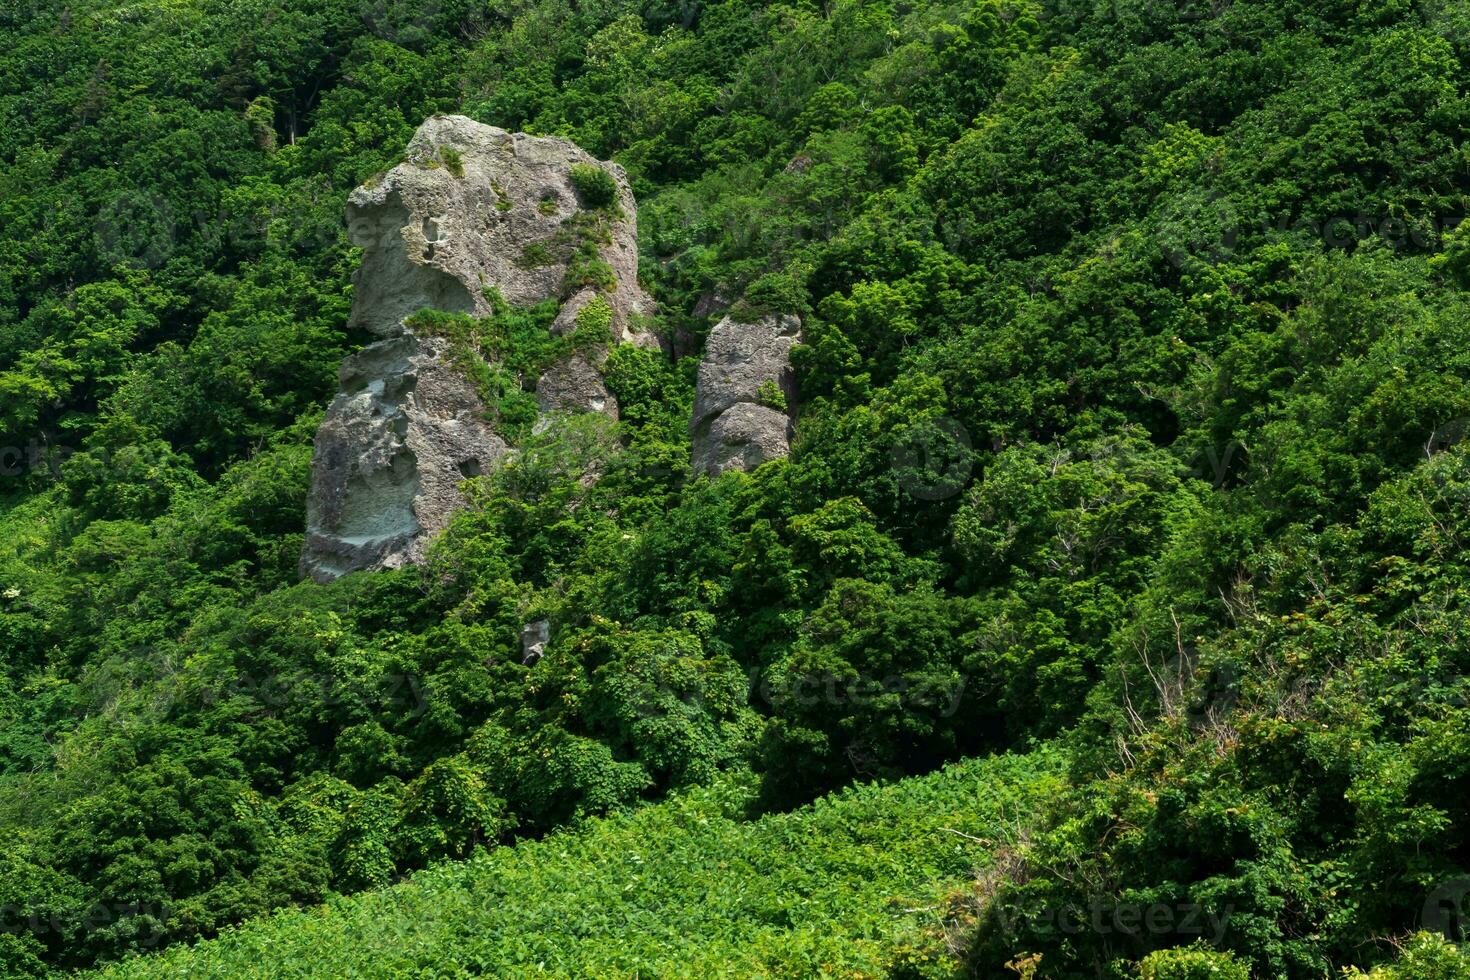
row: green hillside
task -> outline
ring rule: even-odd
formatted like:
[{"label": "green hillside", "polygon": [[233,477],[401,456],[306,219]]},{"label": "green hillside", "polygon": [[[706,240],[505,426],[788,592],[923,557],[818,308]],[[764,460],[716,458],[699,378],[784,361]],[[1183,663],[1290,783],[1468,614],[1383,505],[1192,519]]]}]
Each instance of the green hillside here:
[{"label": "green hillside", "polygon": [[[1470,209],[1470,1],[1407,0],[0,0],[0,895],[0,977],[53,978],[154,954],[170,970],[379,976],[399,956],[522,958],[623,975],[639,955],[679,973],[763,965],[800,977],[828,958],[867,975],[1043,980],[1465,976],[1470,924]],[[637,205],[639,275],[661,346],[618,345],[597,368],[621,414],[542,415],[534,378],[582,340],[548,334],[556,302],[414,321],[488,357],[475,379],[484,414],[515,447],[504,466],[460,470],[467,505],[419,565],[313,583],[300,577],[314,441],[346,358],[373,338],[347,326],[363,252],[344,227],[347,196],[404,163],[462,171],[459,152],[404,160],[411,136],[436,113],[569,141],[624,168]],[[725,314],[734,322],[799,316],[790,387],[763,391],[760,408],[797,413],[789,455],[742,472],[698,473],[691,464],[696,375]],[[590,182],[567,207],[568,287],[610,282],[596,246],[612,207]],[[1001,799],[1024,824],[994,853],[938,826],[995,837]],[[659,886],[623,902],[634,854],[663,871]],[[720,815],[731,785],[748,788],[750,825]],[[888,784],[801,812],[813,799],[878,779]],[[527,656],[522,630],[546,623],[541,656]]]},{"label": "green hillside", "polygon": [[1026,824],[1036,805],[1062,789],[1060,755],[1050,752],[961,763],[925,777],[850,789],[792,813],[746,822],[739,817],[750,793],[730,783],[691,792],[631,814],[598,820],[583,828],[419,873],[409,883],[305,912],[278,915],[195,947],[103,970],[98,976],[203,978],[540,976],[557,977],[846,977],[879,975],[938,920],[949,896],[990,863],[989,853]]}]

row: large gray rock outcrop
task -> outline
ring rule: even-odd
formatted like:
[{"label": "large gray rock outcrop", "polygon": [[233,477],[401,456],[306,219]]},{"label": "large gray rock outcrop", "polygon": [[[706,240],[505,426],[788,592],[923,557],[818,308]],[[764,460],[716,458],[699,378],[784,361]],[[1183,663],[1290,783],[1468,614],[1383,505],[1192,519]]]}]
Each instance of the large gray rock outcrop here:
[{"label": "large gray rock outcrop", "polygon": [[507,452],[507,443],[492,430],[473,385],[448,361],[446,340],[403,335],[374,344],[345,360],[341,370],[341,389],[316,435],[303,572],[322,582],[354,570],[395,568],[422,559],[424,547],[462,505],[459,483],[488,471]]},{"label": "large gray rock outcrop", "polygon": [[698,373],[694,410],[690,426],[693,444],[691,461],[695,472],[716,475],[731,469],[750,470],[762,463],[788,455],[797,395],[794,376],[790,363],[790,350],[800,340],[800,320],[793,316],[772,314],[747,324],[727,315],[710,332]]},{"label": "large gray rock outcrop", "polygon": [[[495,466],[510,448],[487,419],[484,405],[447,339],[416,335],[403,321],[425,307],[480,316],[491,314],[490,289],[515,305],[532,305],[554,297],[564,302],[551,330],[568,334],[586,305],[597,299],[614,341],[657,345],[646,324],[654,304],[637,283],[636,210],[626,176],[615,164],[601,163],[568,141],[510,133],[460,116],[435,116],[419,127],[398,167],[352,192],[347,207],[350,238],[365,251],[356,275],[350,324],[382,338],[345,361],[340,388],[316,437],[302,573],[322,582],[354,570],[395,568],[422,559],[425,547],[463,505],[459,484]],[[543,411],[597,411],[616,417],[616,402],[602,384],[596,352],[578,353],[547,371],[535,389]],[[599,168],[613,177],[616,190],[612,207],[593,208],[579,198],[572,171],[577,164]],[[611,272],[611,283],[573,281],[589,247]]]},{"label": "large gray rock outcrop", "polygon": [[435,116],[424,122],[408,145],[404,161],[381,178],[356,189],[348,199],[347,215],[350,238],[366,250],[355,280],[354,306],[348,323],[386,337],[399,333],[403,318],[425,307],[484,315],[491,311],[484,290],[493,286],[512,304],[525,306],[569,294],[567,305],[572,316],[596,294],[591,288],[566,288],[566,271],[579,243],[577,221],[588,214],[571,179],[576,164],[599,167],[615,177],[619,218],[604,223],[599,257],[610,266],[617,285],[603,295],[612,309],[614,338],[647,345],[658,342],[640,326],[639,318],[653,313],[653,302],[637,284],[636,206],[624,172],[616,164],[599,162],[570,141],[512,133],[459,116]]}]

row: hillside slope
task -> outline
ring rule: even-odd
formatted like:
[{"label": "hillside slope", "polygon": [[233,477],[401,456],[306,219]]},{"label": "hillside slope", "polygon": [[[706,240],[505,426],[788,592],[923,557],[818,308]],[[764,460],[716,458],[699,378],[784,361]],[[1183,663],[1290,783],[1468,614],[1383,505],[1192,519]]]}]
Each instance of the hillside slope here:
[{"label": "hillside slope", "polygon": [[963,836],[997,838],[1061,788],[1059,752],[1043,750],[1030,755],[967,761],[924,777],[852,788],[792,813],[742,823],[737,814],[747,794],[732,784],[703,788],[636,812],[589,822],[584,828],[427,870],[403,885],[248,924],[206,943],[112,966],[99,976],[159,978],[485,976],[650,977],[856,976],[881,972],[903,938],[933,922],[944,897],[987,861],[987,848]]},{"label": "hillside slope", "polygon": [[[1157,955],[1294,980],[1387,966],[1422,928],[1470,939],[1470,224],[1470,5],[1464,0],[830,0],[187,0],[25,0],[0,5],[0,837],[0,976],[44,978],[203,939],[273,912],[378,889],[437,864],[540,837],[731,779],[754,778],[763,812],[790,810],[854,782],[920,776],[957,761],[1068,739],[1070,785],[1003,876],[945,914],[967,969],[989,980],[1040,954],[1044,980],[1132,977]],[[351,325],[366,253],[342,225],[349,196],[397,167],[417,128],[440,112],[577,146],[624,169],[638,209],[638,268],[668,350],[620,344],[598,365],[619,419],[576,416],[540,429],[543,372],[556,358],[555,307],[490,304],[472,319],[423,321],[495,355],[479,400],[516,438],[514,463],[464,481],[470,505],[434,542],[425,567],[300,582],[313,444],[344,360],[372,338]],[[797,417],[784,460],[710,478],[699,361],[723,348],[721,322],[800,318],[789,380],[740,402]],[[1059,912],[1144,906],[1230,917],[1212,952],[1176,918],[1145,934],[1049,928]],[[306,956],[332,947],[304,934],[246,933]],[[232,976],[275,961],[243,948]],[[514,892],[517,903],[549,901],[539,879]],[[349,935],[375,974],[390,957]],[[651,942],[633,920],[608,945]]]}]

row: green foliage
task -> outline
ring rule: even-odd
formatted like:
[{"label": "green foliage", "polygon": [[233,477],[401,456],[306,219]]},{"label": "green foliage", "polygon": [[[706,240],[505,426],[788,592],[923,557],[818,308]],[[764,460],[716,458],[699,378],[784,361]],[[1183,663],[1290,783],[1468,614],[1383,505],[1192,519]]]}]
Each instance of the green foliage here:
[{"label": "green foliage", "polygon": [[[461,972],[509,975],[550,969],[567,976],[610,976],[639,972],[662,976],[811,976],[825,971],[877,976],[887,965],[892,944],[925,928],[923,911],[967,877],[984,850],[944,829],[979,837],[1001,833],[1010,809],[1059,786],[1057,754],[973,761],[897,786],[861,786],[797,812],[747,822],[748,785],[727,779],[633,813],[590,822],[580,829],[432,869],[399,886],[351,900],[336,900],[323,912],[284,913],[192,948],[113,965],[98,975],[110,977],[223,977],[331,963],[333,972],[384,975]],[[399,929],[413,922],[414,942],[401,942]]]},{"label": "green foliage", "polygon": [[463,155],[454,147],[445,146],[438,149],[438,154],[446,169],[454,176],[458,178],[464,178]]},{"label": "green foliage", "polygon": [[557,259],[545,242],[533,242],[524,246],[517,260],[518,264],[525,268],[532,269],[554,264]]},{"label": "green foliage", "polygon": [[1349,976],[1369,980],[1459,980],[1470,975],[1470,955],[1461,948],[1446,942],[1443,937],[1422,933],[1413,936],[1397,961],[1366,974],[1354,970]]},{"label": "green foliage", "polygon": [[425,308],[405,320],[406,327],[420,333],[450,339],[452,363],[475,385],[490,419],[496,423],[497,430],[514,443],[523,440],[539,416],[533,385],[548,368],[574,352],[610,342],[611,308],[600,298],[593,300],[607,315],[600,319],[595,309],[584,323],[579,315],[576,331],[560,337],[549,330],[559,308],[554,301],[523,309],[514,307],[493,291],[487,294],[493,310],[487,318],[477,318]]},{"label": "green foliage", "polygon": [[[1055,3],[601,4],[142,3],[83,2],[0,17],[0,815],[0,903],[25,927],[0,934],[0,972],[39,975],[207,937],[255,915],[372,887],[450,857],[471,861],[329,914],[290,914],[198,953],[167,953],[159,970],[248,975],[276,948],[317,973],[433,972],[943,975],[1252,974],[1315,980],[1350,963],[1383,977],[1464,975],[1456,948],[1411,935],[1428,898],[1470,871],[1467,742],[1470,334],[1466,231],[1469,32],[1460,6],[1444,2]],[[621,415],[539,419],[532,387],[548,365],[611,340],[611,303],[594,297],[567,338],[550,334],[555,303],[470,318],[426,310],[412,326],[445,337],[516,453],[466,484],[472,505],[437,541],[425,569],[298,583],[312,435],[354,337],[344,332],[357,258],[340,225],[346,194],[392,165],[422,119],[447,110],[577,143],[624,168],[639,199],[641,269],[670,351],[612,348],[602,369]],[[800,422],[790,456],[749,473],[689,480],[689,422],[702,332],[734,298],[733,316],[801,315],[794,365]],[[941,827],[1000,837],[987,809],[1020,773],[999,762],[953,794],[922,781],[746,826],[728,820],[733,805],[790,806],[858,778],[913,776],[953,760],[1056,738],[1069,744],[1070,785],[1028,783],[1005,817],[1023,830],[985,854]],[[567,269],[562,298],[617,285],[604,257],[618,184],[601,166],[573,171],[580,207],[518,260]],[[1180,927],[1133,937],[1045,928],[1048,912],[1124,905],[1229,914],[1217,952]],[[524,656],[521,628],[544,619],[551,635],[539,659]],[[627,854],[660,867],[650,906],[633,906],[644,872]],[[935,932],[878,900],[937,907]],[[428,936],[420,947],[384,937],[405,920]],[[532,839],[610,812],[617,817],[538,844]],[[465,160],[443,147],[432,162],[458,178]],[[674,789],[681,802],[629,815]],[[498,188],[491,217],[516,215]]]},{"label": "green foliage", "polygon": [[579,330],[596,331],[610,331],[613,320],[613,310],[604,297],[599,295],[594,297],[583,306],[577,313],[575,318],[576,326]]},{"label": "green foliage", "polygon": [[579,199],[584,206],[593,209],[607,209],[616,202],[618,191],[616,182],[612,175],[601,167],[591,164],[577,163],[570,168],[570,178]]},{"label": "green foliage", "polygon": [[258,145],[269,153],[277,148],[277,135],[274,127],[276,108],[274,101],[268,96],[262,95],[252,100],[245,110],[245,119],[254,132]]},{"label": "green foliage", "polygon": [[788,411],[788,403],[784,392],[778,383],[772,380],[763,381],[758,390],[757,397],[758,403],[766,407],[783,412]]},{"label": "green foliage", "polygon": [[570,295],[585,287],[592,287],[598,290],[607,291],[615,288],[617,281],[615,273],[592,242],[584,241],[575,248],[568,261],[564,279],[563,294]]},{"label": "green foliage", "polygon": [[1470,222],[1463,222],[1446,238],[1444,252],[1431,259],[1430,267],[1449,275],[1461,288],[1470,289]]},{"label": "green foliage", "polygon": [[1145,956],[1140,963],[1139,980],[1249,980],[1249,971],[1246,964],[1241,963],[1229,954],[1216,951],[1202,945],[1158,951]]},{"label": "green foliage", "polygon": [[443,857],[464,858],[484,842],[492,842],[513,826],[513,821],[506,820],[506,803],[488,792],[482,772],[463,754],[438,760],[428,766],[416,780],[405,788],[396,845],[408,863],[417,864]]},{"label": "green foliage", "polygon": [[805,288],[800,279],[799,270],[790,270],[777,273],[769,273],[757,279],[749,285],[744,296],[734,312],[741,319],[752,321],[768,314],[803,314],[809,309]]}]

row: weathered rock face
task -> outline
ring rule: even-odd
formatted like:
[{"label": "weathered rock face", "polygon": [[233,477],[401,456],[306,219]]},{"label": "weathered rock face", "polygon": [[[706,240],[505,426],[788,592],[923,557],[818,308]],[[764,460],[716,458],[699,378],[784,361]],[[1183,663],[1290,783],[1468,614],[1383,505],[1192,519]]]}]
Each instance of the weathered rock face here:
[{"label": "weathered rock face", "polygon": [[[509,449],[490,424],[474,387],[452,361],[449,341],[415,335],[403,321],[425,307],[484,316],[492,311],[485,292],[493,288],[514,305],[532,305],[551,298],[565,299],[552,330],[564,334],[575,328],[579,311],[599,295],[610,310],[612,339],[653,346],[659,342],[645,324],[654,304],[637,284],[636,209],[624,172],[614,164],[600,163],[570,142],[509,133],[459,116],[437,116],[425,121],[408,146],[404,161],[380,179],[354,190],[347,207],[350,237],[364,249],[349,324],[384,338],[347,359],[341,370],[341,386],[316,437],[302,573],[322,582],[353,570],[394,568],[420,560],[428,543],[463,505],[458,484],[491,469]],[[617,403],[602,383],[596,355],[577,354],[548,370],[535,389],[542,411],[596,411],[616,417]],[[580,199],[572,175],[577,164],[599,168],[614,178],[614,205],[594,212]],[[605,267],[596,284],[572,280],[589,247]]]},{"label": "weathered rock face", "polygon": [[616,399],[607,389],[597,368],[582,353],[574,355],[547,370],[537,383],[536,391],[539,410],[547,414],[560,411],[601,413],[613,419],[618,419],[618,405]]},{"label": "weathered rock face", "polygon": [[[399,333],[403,318],[424,307],[485,314],[491,310],[483,290],[494,286],[511,304],[530,305],[564,294],[568,262],[577,243],[568,225],[583,209],[571,177],[573,165],[597,166],[614,176],[621,219],[608,222],[601,257],[611,268],[616,284],[604,297],[612,308],[614,337],[646,345],[658,342],[638,324],[638,316],[653,313],[653,302],[637,285],[636,207],[623,170],[615,164],[601,163],[569,141],[510,133],[460,116],[435,116],[421,126],[407,147],[404,161],[379,180],[357,188],[349,198],[347,213],[350,238],[366,250],[355,280],[354,307],[348,323],[387,337]],[[596,294],[592,288],[577,288],[567,303],[571,317]]]},{"label": "weathered rock face", "polygon": [[[789,351],[800,339],[800,320],[793,316],[770,315],[748,324],[727,316],[714,327],[707,339],[704,356],[698,371],[694,411],[690,427],[693,442],[692,461],[695,472],[716,475],[731,469],[750,470],[761,463],[788,455],[797,394]],[[771,404],[777,392],[785,408]]]},{"label": "weathered rock face", "polygon": [[446,362],[446,340],[405,335],[376,343],[347,359],[341,370],[341,388],[316,436],[306,541],[301,570],[321,582],[363,568],[395,568],[421,559],[427,540],[443,529],[462,503],[457,486],[462,480],[488,471],[508,449],[486,420],[478,395],[462,373]]}]

